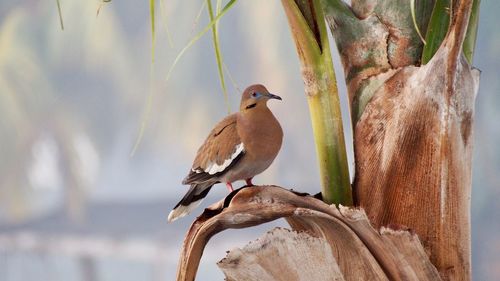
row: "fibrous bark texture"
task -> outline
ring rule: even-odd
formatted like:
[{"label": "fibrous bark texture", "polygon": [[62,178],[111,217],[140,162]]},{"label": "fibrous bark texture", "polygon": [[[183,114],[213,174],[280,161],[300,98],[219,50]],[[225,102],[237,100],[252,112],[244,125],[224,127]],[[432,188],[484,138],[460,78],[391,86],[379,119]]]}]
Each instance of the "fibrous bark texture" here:
[{"label": "fibrous bark texture", "polygon": [[235,249],[230,251],[225,258],[217,264],[223,271],[227,280],[248,280],[271,281],[310,280],[345,280],[339,268],[335,257],[329,244],[323,239],[314,237],[304,232],[300,233],[280,228],[275,228],[264,236],[256,241],[246,246],[242,249]]},{"label": "fibrous bark texture", "polygon": [[241,250],[233,250],[218,264],[229,280],[284,280],[288,281],[301,280],[440,280],[438,272],[430,262],[416,235],[404,230],[383,229],[379,232],[373,229],[363,210],[328,205],[316,198],[302,194],[298,194],[275,186],[256,186],[236,190],[223,200],[209,207],[192,225],[185,238],[177,273],[177,281],[194,280],[203,249],[213,235],[228,228],[242,228],[264,223],[280,218],[285,218],[296,232],[281,230],[275,230]]},{"label": "fibrous bark texture", "polygon": [[461,53],[472,1],[464,0],[455,3],[450,30],[444,42],[428,64],[420,66],[417,48],[421,47],[415,30],[409,23],[411,17],[400,9],[409,10],[410,1],[406,1],[358,0],[353,2],[353,8],[344,5],[332,5],[332,1],[324,1],[327,11],[327,20],[336,39],[346,75],[352,111],[356,167],[355,181],[353,187],[356,203],[364,208],[372,224],[376,227],[393,224],[410,226],[419,236],[432,262],[445,280],[470,280],[470,209],[472,134],[475,98],[479,83],[479,72],[471,67]]}]

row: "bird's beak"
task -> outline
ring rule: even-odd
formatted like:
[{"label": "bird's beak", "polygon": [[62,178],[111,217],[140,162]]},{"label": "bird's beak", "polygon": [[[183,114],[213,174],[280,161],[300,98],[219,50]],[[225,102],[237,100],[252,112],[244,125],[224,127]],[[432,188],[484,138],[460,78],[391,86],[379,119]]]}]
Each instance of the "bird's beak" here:
[{"label": "bird's beak", "polygon": [[279,96],[269,93],[266,95],[269,99],[274,99],[281,100],[283,99]]}]

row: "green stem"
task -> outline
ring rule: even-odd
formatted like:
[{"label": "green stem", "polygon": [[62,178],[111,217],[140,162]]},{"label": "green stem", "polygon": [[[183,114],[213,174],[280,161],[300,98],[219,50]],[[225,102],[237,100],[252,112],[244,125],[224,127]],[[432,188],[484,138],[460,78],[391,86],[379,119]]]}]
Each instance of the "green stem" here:
[{"label": "green stem", "polygon": [[476,43],[477,33],[478,28],[479,12],[480,0],[474,0],[471,13],[469,20],[468,27],[465,39],[463,45],[463,51],[465,56],[470,64],[472,64],[473,60],[474,51]]},{"label": "green stem", "polygon": [[155,46],[156,42],[155,25],[155,0],[150,0],[150,11],[151,31],[152,38],[151,55],[151,62],[154,63],[155,59]]},{"label": "green stem", "polygon": [[[321,84],[326,87],[307,97],[309,107],[320,171],[323,200],[328,203],[347,205],[353,204],[345,145],[339,101],[335,80],[330,80],[331,84],[326,86],[327,82]],[[324,71],[315,71],[316,75],[328,76],[328,79],[335,79],[335,75],[332,68]]]},{"label": "green stem", "polygon": [[304,80],[318,158],[323,200],[328,203],[347,205],[352,205],[353,203],[343,129],[340,105],[336,79],[329,47],[328,38],[323,12],[317,0],[306,2],[301,1],[298,6],[293,0],[282,0],[296,46],[302,69],[302,75]]},{"label": "green stem", "polygon": [[59,20],[60,22],[61,30],[64,30],[64,26],[62,14],[60,2],[60,0],[56,0],[58,10]]}]

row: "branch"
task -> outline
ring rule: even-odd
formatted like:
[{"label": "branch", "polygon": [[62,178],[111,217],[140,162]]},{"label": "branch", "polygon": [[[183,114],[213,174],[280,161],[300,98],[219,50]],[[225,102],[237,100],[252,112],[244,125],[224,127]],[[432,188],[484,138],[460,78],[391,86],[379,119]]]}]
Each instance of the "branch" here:
[{"label": "branch", "polygon": [[[313,197],[292,192],[276,186],[257,186],[240,189],[232,193],[223,200],[206,209],[200,217],[193,223],[186,236],[184,243],[177,274],[177,281],[194,280],[203,251],[210,238],[225,229],[249,227],[285,217],[293,229],[307,232],[310,236],[318,238],[322,241],[311,239],[312,243],[327,243],[330,247],[341,273],[346,280],[358,279],[365,280],[440,280],[437,271],[429,261],[416,235],[405,231],[384,230],[380,233],[373,229],[363,210],[343,208],[338,209],[333,205],[328,205]],[[221,267],[226,269],[232,259],[230,255],[230,259],[220,263]],[[274,260],[276,264],[286,263],[287,259]],[[320,267],[325,265],[318,261]]]}]

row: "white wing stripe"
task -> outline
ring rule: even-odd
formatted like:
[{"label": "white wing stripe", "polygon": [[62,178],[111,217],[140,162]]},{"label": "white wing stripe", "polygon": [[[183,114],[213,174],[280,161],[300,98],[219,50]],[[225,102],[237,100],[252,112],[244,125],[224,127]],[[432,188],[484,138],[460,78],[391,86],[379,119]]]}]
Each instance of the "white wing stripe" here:
[{"label": "white wing stripe", "polygon": [[[214,162],[209,162],[205,171],[206,172],[211,175],[224,171],[232,162],[238,155],[244,151],[244,147],[243,143],[240,143],[240,144],[236,146],[236,150],[231,156],[229,159],[227,159],[220,165]],[[197,172],[199,171],[194,171]]]}]

